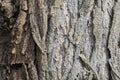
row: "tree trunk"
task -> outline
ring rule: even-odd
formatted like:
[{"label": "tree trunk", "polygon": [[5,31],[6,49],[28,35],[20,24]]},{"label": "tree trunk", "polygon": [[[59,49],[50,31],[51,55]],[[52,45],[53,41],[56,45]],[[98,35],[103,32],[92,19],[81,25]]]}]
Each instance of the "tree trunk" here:
[{"label": "tree trunk", "polygon": [[120,63],[119,65],[120,57],[119,59],[120,53],[120,26],[119,28],[120,20],[120,0],[0,0],[0,80],[120,80]]}]

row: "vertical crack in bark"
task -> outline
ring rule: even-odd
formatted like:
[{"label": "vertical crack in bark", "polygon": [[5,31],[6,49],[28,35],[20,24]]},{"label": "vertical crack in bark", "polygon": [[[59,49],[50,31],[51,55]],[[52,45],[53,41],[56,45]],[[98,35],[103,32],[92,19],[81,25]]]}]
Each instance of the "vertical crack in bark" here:
[{"label": "vertical crack in bark", "polygon": [[103,1],[101,0],[101,11],[105,11],[103,9]]},{"label": "vertical crack in bark", "polygon": [[71,21],[72,13],[70,11],[68,4],[69,4],[67,1],[67,10],[69,14],[69,18],[70,16],[69,21],[69,28],[70,26],[68,33],[70,32],[70,28],[72,28],[72,22],[71,24],[72,19]]},{"label": "vertical crack in bark", "polygon": [[39,72],[39,68],[38,63],[39,65],[38,61],[38,57],[37,59],[39,53],[37,51],[37,45],[35,44],[34,46],[34,50],[35,58],[33,62],[35,66],[38,77],[39,80],[39,74],[40,76]]},{"label": "vertical crack in bark", "polygon": [[110,65],[109,61],[111,58],[111,54],[110,50],[108,46],[109,46],[109,40],[111,32],[112,24],[113,23],[114,11],[115,1],[114,4],[111,10],[111,12],[110,12],[107,10],[108,13],[110,18],[109,24],[109,28],[106,42],[106,51],[107,59],[108,69],[109,73],[108,71],[109,80],[113,79],[112,78],[112,77],[111,73],[112,69]]},{"label": "vertical crack in bark", "polygon": [[76,47],[77,49],[76,44],[72,43],[68,37],[67,38],[68,40],[71,45],[73,45],[74,49],[73,56],[72,60],[73,58],[73,64],[72,62],[71,68],[68,73],[66,80],[69,80],[70,75],[69,77],[69,75],[73,72],[71,72],[74,65],[75,59],[76,49]]},{"label": "vertical crack in bark", "polygon": [[96,47],[95,46],[96,42],[96,38],[94,32],[94,23],[93,22],[94,18],[93,13],[93,9],[90,14],[90,19],[91,23],[90,21],[91,25],[90,25],[92,29],[91,32],[92,42],[91,40],[92,44],[91,49],[92,47],[91,51],[92,49],[91,54],[90,56],[89,59],[90,61],[92,57],[93,54],[94,56],[93,52],[94,52]]},{"label": "vertical crack in bark", "polygon": [[[47,5],[47,9],[48,13],[47,16],[47,25],[48,29],[46,33],[46,41],[47,43],[47,38],[49,34],[51,27],[50,23],[51,25],[51,16],[52,18],[51,12],[51,8],[52,6],[55,2],[55,0],[50,1],[51,0],[48,0],[48,1],[46,1]],[[46,43],[46,45],[47,45],[47,44]]]},{"label": "vertical crack in bark", "polygon": [[80,7],[79,4],[80,4],[79,0],[78,1],[78,5],[77,3],[78,7],[77,9],[78,9],[77,15],[77,19],[81,18],[80,17],[80,12],[79,11]]},{"label": "vertical crack in bark", "polygon": [[85,1],[81,0],[81,4],[79,0],[78,0],[78,9],[77,7],[78,10],[77,15],[77,19],[79,19],[81,15],[80,13],[80,9],[81,9],[84,3],[84,2]]}]

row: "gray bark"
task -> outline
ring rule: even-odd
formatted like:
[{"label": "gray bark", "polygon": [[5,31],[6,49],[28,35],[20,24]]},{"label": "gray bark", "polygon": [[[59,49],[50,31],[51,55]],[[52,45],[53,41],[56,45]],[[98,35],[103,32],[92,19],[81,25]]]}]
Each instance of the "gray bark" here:
[{"label": "gray bark", "polygon": [[120,68],[119,62],[120,60],[119,55],[120,49],[119,51],[120,45],[120,29],[119,25],[120,21],[119,22],[120,16],[120,0],[1,0],[0,3],[0,64],[0,80],[120,80]]}]

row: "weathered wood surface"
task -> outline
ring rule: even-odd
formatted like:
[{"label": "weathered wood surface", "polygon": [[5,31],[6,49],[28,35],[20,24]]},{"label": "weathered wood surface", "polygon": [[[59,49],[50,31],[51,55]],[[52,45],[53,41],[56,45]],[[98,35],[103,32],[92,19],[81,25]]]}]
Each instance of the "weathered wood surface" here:
[{"label": "weathered wood surface", "polygon": [[120,57],[120,26],[119,28],[120,20],[120,0],[0,0],[0,80],[120,80],[120,63],[119,65],[120,60],[119,55]]}]

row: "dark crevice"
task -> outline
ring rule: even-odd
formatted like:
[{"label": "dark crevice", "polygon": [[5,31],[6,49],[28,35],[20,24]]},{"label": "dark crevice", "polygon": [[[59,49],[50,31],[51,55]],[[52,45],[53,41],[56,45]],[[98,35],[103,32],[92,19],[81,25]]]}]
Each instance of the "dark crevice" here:
[{"label": "dark crevice", "polygon": [[[48,29],[46,33],[48,34],[49,30],[50,32],[51,26],[51,19],[52,15],[48,14],[47,17],[47,27]],[[46,34],[46,36],[47,36],[47,35]]]},{"label": "dark crevice", "polygon": [[120,49],[120,38],[118,41],[118,46]]},{"label": "dark crevice", "polygon": [[14,64],[10,65],[10,68],[14,69],[18,69],[22,67],[24,65],[21,63],[17,64]]},{"label": "dark crevice", "polygon": [[103,1],[101,0],[101,11],[105,11],[103,9]]},{"label": "dark crevice", "polygon": [[50,7],[53,6],[55,2],[55,0],[47,0],[48,8],[52,8]]},{"label": "dark crevice", "polygon": [[87,68],[85,69],[90,70],[86,65],[86,64],[80,57],[79,59],[82,67]]},{"label": "dark crevice", "polygon": [[79,73],[78,72],[77,77],[79,77]]},{"label": "dark crevice", "polygon": [[70,70],[68,73],[66,80],[69,80],[69,75],[71,74],[72,68],[72,66]]},{"label": "dark crevice", "polygon": [[78,11],[77,16],[78,20],[80,17],[80,13]]},{"label": "dark crevice", "polygon": [[[46,32],[46,38],[47,38],[47,36],[49,33],[48,32],[49,32],[51,27],[50,25],[51,24],[51,17],[53,16],[51,15],[51,6],[54,5],[55,2],[55,0],[48,0],[46,2],[47,3],[47,11],[48,11],[48,14],[47,14],[47,32]],[[47,39],[46,40],[47,40]],[[47,42],[47,41],[46,42]]]},{"label": "dark crevice", "polygon": [[70,44],[71,43],[72,44],[74,48],[73,55],[73,61],[72,66],[69,72],[68,73],[66,80],[70,80],[69,79],[70,76],[69,76],[71,73],[72,69],[74,65],[74,63],[76,59],[75,60],[76,53],[75,55],[77,47],[75,43],[74,45],[69,39],[70,38],[67,38]]},{"label": "dark crevice", "polygon": [[95,78],[94,74],[92,80],[97,80],[99,79]]},{"label": "dark crevice", "polygon": [[15,5],[16,1],[17,0],[11,0],[11,5]]},{"label": "dark crevice", "polygon": [[[13,14],[10,18],[10,22],[11,28],[10,29],[11,33],[10,33],[12,36],[12,29],[14,32],[15,28],[16,27],[17,29],[17,26],[14,26],[15,25],[19,15],[20,11],[20,1],[19,0],[15,1],[16,0],[11,0],[11,4],[13,5]],[[15,36],[14,34],[13,36]]]},{"label": "dark crevice", "polygon": [[115,0],[115,2],[118,2],[118,0]]},{"label": "dark crevice", "polygon": [[84,3],[84,0],[81,1],[81,5],[79,1],[80,0],[78,0],[79,4],[78,7],[79,11],[82,7]]},{"label": "dark crevice", "polygon": [[35,56],[34,63],[37,68],[38,63],[37,65],[37,43],[36,45],[34,41],[34,54]]},{"label": "dark crevice", "polygon": [[14,12],[15,12],[13,16],[11,16],[17,18],[19,13],[20,13],[20,5],[15,5],[15,9]]},{"label": "dark crevice", "polygon": [[[111,14],[108,15],[110,16],[109,27],[108,34],[106,42],[106,48],[108,56],[108,59],[112,58],[111,57],[110,51],[108,46],[109,44],[109,39],[111,31],[113,21],[114,13],[114,8],[113,10],[114,6],[111,11]],[[109,12],[108,11],[108,13],[109,13]]]},{"label": "dark crevice", "polygon": [[94,4],[98,7],[98,0],[94,0]]},{"label": "dark crevice", "polygon": [[92,57],[93,54],[94,56],[93,52],[94,52],[96,47],[95,46],[96,42],[96,38],[94,32],[94,23],[93,22],[94,18],[93,15],[94,17],[93,10],[90,15],[90,21],[92,22],[89,22],[90,24],[89,28],[90,26],[91,28],[91,36],[90,34],[91,38],[91,54],[89,58],[90,61]]},{"label": "dark crevice", "polygon": [[68,32],[70,32],[70,30],[72,27],[72,20],[73,16],[72,13],[71,13],[68,5],[69,3],[67,1],[67,10],[69,14],[69,18],[70,16],[69,21],[69,26],[70,28]]},{"label": "dark crevice", "polygon": [[66,49],[64,45],[64,42],[61,48],[62,51],[65,51],[63,52],[62,53],[62,61],[61,68],[62,72],[61,70],[62,77],[63,76],[65,71],[64,72],[65,66],[64,67],[65,59],[66,54],[64,53],[67,53]]},{"label": "dark crevice", "polygon": [[[78,20],[80,18],[80,14],[79,9],[80,11],[80,7],[79,4],[80,6],[80,1],[78,0],[78,7],[77,18]],[[83,2],[83,1],[82,0],[82,2]]]},{"label": "dark crevice", "polygon": [[112,77],[111,73],[112,69],[109,63],[109,61],[107,65],[108,65],[109,74],[108,72],[109,80],[113,80]]},{"label": "dark crevice", "polygon": [[17,19],[13,21],[16,21],[17,20],[18,16],[18,15],[20,12],[20,2],[19,1],[11,0],[13,1],[12,5],[13,3],[13,7],[14,9],[13,10],[14,12],[12,16],[10,17],[13,18]]},{"label": "dark crevice", "polygon": [[117,44],[119,45],[117,45],[119,49],[120,47],[120,34],[119,32],[119,37],[117,42],[119,42]]},{"label": "dark crevice", "polygon": [[[27,13],[26,17],[25,21],[26,20],[23,26],[24,32],[27,33],[25,32],[30,31],[31,32],[31,30],[32,29],[25,25],[30,25],[29,16],[30,18],[29,12],[27,10],[26,15]],[[32,35],[30,32],[31,37]]]},{"label": "dark crevice", "polygon": [[[36,43],[34,43],[34,52],[35,56],[34,63],[37,73],[38,76],[40,75],[39,72],[40,74],[39,64],[38,55],[39,57],[38,53],[39,55],[38,51],[38,47]],[[38,78],[39,78],[40,77],[38,77]]]},{"label": "dark crevice", "polygon": [[114,5],[112,8],[111,12],[110,13],[107,9],[110,19],[109,24],[109,28],[106,42],[106,55],[108,60],[107,65],[109,73],[108,72],[109,78],[109,80],[113,79],[112,78],[111,73],[112,70],[111,67],[109,63],[109,59],[111,59],[111,54],[110,50],[108,46],[109,46],[109,40],[111,32],[112,25],[113,21],[114,14],[114,10],[115,2]]},{"label": "dark crevice", "polygon": [[2,34],[2,32],[5,34],[10,32],[10,26],[9,28],[10,22],[10,20],[6,15],[7,12],[5,7],[1,5],[0,6],[0,34]]},{"label": "dark crevice", "polygon": [[[51,17],[52,19],[51,11],[51,7],[55,2],[55,0],[48,0],[46,1],[47,5],[47,13],[48,11],[47,16],[47,25],[46,38],[45,42],[49,42],[49,32],[51,32]],[[47,55],[48,57],[48,53],[46,53]],[[45,43],[46,45],[48,44],[46,43]]]},{"label": "dark crevice", "polygon": [[21,9],[21,11],[26,12],[24,13],[28,13],[28,10]]}]

